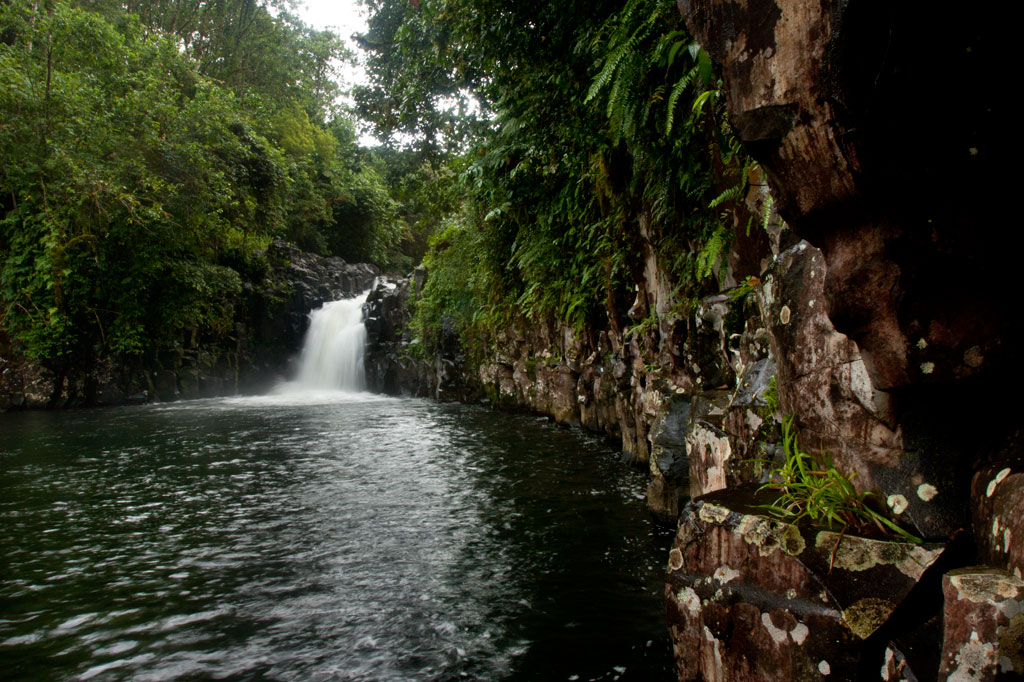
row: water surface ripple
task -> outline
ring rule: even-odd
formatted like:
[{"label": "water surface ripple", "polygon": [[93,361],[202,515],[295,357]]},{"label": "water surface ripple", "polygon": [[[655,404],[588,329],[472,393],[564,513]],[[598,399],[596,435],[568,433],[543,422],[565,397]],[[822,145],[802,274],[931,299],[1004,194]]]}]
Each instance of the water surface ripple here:
[{"label": "water surface ripple", "polygon": [[528,416],[510,416],[479,408],[351,394],[323,393],[73,412],[0,415],[0,676],[5,679],[152,680],[342,680],[384,682],[451,680],[668,680],[671,676],[660,581],[667,538],[649,524],[642,501],[645,481],[597,440]]}]

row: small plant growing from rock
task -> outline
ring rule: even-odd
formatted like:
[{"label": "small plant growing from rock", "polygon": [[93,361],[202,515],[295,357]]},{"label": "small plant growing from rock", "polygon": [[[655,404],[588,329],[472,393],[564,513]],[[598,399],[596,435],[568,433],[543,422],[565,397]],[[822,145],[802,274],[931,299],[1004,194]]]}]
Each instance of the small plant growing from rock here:
[{"label": "small plant growing from rock", "polygon": [[919,544],[922,539],[910,533],[870,507],[866,501],[873,493],[858,493],[849,479],[834,468],[828,454],[817,457],[801,450],[791,416],[783,420],[782,433],[786,462],[770,471],[770,481],[759,488],[781,491],[780,495],[773,503],[763,506],[767,511],[781,519],[794,524],[806,519],[812,524],[839,531],[841,538],[848,530],[860,534],[871,534],[876,530],[887,536]]},{"label": "small plant growing from rock", "polygon": [[761,398],[765,404],[766,414],[761,415],[767,419],[773,419],[778,410],[777,376],[772,376],[769,383],[769,387],[761,393]]},{"label": "small plant growing from rock", "polygon": [[728,292],[730,297],[735,301],[742,299],[754,291],[756,286],[760,285],[760,279],[755,276],[748,276],[742,283]]}]

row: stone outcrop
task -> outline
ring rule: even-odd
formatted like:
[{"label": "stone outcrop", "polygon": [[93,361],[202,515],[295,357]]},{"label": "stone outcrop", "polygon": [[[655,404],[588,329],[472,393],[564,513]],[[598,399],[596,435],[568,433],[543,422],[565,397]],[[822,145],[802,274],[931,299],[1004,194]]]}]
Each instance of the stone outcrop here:
[{"label": "stone outcrop", "polygon": [[[1020,364],[1013,356],[1022,327],[1020,316],[1005,313],[1005,292],[1013,290],[1012,248],[993,253],[991,235],[1003,218],[993,197],[1008,189],[1006,149],[994,135],[1008,111],[997,80],[1009,41],[983,11],[936,12],[917,4],[783,0],[677,0],[689,30],[721,66],[729,116],[738,136],[766,173],[776,207],[795,237],[777,239],[774,259],[759,272],[759,315],[776,369],[778,414],[793,415],[805,447],[827,452],[859,490],[872,493],[899,523],[950,547],[912,592],[911,602],[928,613],[912,625],[917,641],[885,640],[894,622],[907,627],[909,607],[890,604],[893,616],[860,646],[836,632],[830,660],[847,660],[818,671],[793,648],[791,615],[809,607],[792,567],[775,566],[793,591],[779,590],[768,573],[732,589],[685,576],[713,575],[719,567],[674,553],[669,580],[681,679],[811,679],[821,675],[896,678],[976,680],[1018,676],[1014,633],[1022,555],[1016,539],[1021,529],[1022,444],[1019,415],[991,397],[1018,383]],[[737,465],[743,425],[736,409],[720,418],[712,413],[691,434],[689,485],[694,496],[737,490],[757,481],[758,471]],[[698,547],[730,569],[756,572],[762,562],[736,539],[738,525],[715,521],[711,539],[692,534],[705,520],[699,505],[688,507],[680,522],[677,548]],[[944,84],[965,79],[975,84],[979,95],[950,108]],[[775,608],[759,631],[751,605],[763,602]],[[780,457],[768,434],[754,435],[767,459]],[[933,47],[953,39],[959,48],[937,54]],[[984,565],[961,572],[951,570],[972,563]],[[754,337],[749,324],[740,342]]]},{"label": "stone outcrop", "polygon": [[364,304],[364,318],[367,331],[367,350],[365,358],[367,385],[370,390],[388,394],[427,397],[444,401],[468,401],[479,397],[480,389],[472,372],[467,369],[467,360],[450,325],[443,326],[440,349],[429,357],[418,348],[420,343],[409,327],[414,310],[409,300],[424,286],[426,272],[418,269],[408,278],[380,278]]},{"label": "stone outcrop", "polygon": [[1014,462],[1002,462],[984,467],[975,474],[972,489],[973,517],[979,551],[979,558],[987,564],[1009,572],[1020,579],[1024,570],[1024,467],[1018,459]]},{"label": "stone outcrop", "polygon": [[690,504],[685,511],[670,556],[666,590],[669,625],[673,637],[679,680],[860,680],[865,667],[877,671],[906,645],[893,639],[927,626],[928,611],[917,610],[893,632],[886,625],[944,551],[942,545],[921,545],[866,539],[797,527],[773,519],[742,502],[743,496],[718,494]]},{"label": "stone outcrop", "polygon": [[945,600],[944,636],[939,677],[945,681],[968,680],[991,681],[1024,677],[1024,581],[999,569],[984,567],[969,567],[950,572],[943,578],[943,589]]},{"label": "stone outcrop", "polygon": [[308,315],[310,311],[320,307],[325,302],[354,297],[370,288],[381,272],[375,266],[363,263],[350,264],[338,257],[323,257],[303,251],[297,247],[281,240],[275,240],[266,251],[266,257],[272,269],[268,280],[276,290],[265,297],[266,313],[254,334],[256,344],[265,344],[274,340],[291,353],[301,347],[301,341],[309,323]]},{"label": "stone outcrop", "polygon": [[[1013,155],[995,136],[1010,112],[999,79],[1009,45],[1000,26],[982,11],[936,12],[920,4],[782,0],[677,0],[690,31],[722,67],[730,118],[742,142],[768,173],[780,213],[797,234],[822,249],[827,263],[826,306],[835,326],[859,345],[876,389],[946,382],[1011,367],[1010,347],[1021,327],[1019,317],[1002,314],[1000,298],[991,293],[1012,286],[1012,255],[993,253],[987,236],[1004,220],[993,197],[1011,185],[1003,173]],[[948,83],[971,82],[973,95],[950,107]],[[957,50],[934,49],[953,40]]]}]

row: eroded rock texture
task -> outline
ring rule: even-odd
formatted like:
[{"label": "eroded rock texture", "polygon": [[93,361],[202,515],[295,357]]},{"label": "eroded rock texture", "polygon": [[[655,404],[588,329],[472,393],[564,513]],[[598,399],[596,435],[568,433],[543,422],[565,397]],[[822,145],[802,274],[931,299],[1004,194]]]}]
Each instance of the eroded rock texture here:
[{"label": "eroded rock texture", "polygon": [[280,293],[269,305],[263,326],[256,333],[258,338],[278,339],[288,348],[294,351],[301,347],[302,339],[309,323],[308,313],[327,302],[356,296],[368,289],[380,273],[375,266],[363,263],[350,264],[338,257],[324,257],[302,251],[297,247],[281,240],[275,240],[267,250],[266,256],[274,271],[268,281],[277,282]]},{"label": "eroded rock texture", "polygon": [[[837,329],[857,342],[877,390],[919,384],[939,384],[1007,366],[1020,319],[1002,314],[1002,302],[992,291],[1012,284],[1012,255],[992,252],[990,237],[1006,217],[992,196],[1011,187],[1002,173],[1013,154],[1000,138],[1009,112],[999,82],[1010,47],[999,21],[980,9],[949,13],[922,2],[886,3],[851,0],[678,0],[688,27],[722,67],[731,120],[744,144],[768,172],[781,215],[797,234],[823,250],[828,266],[827,309]],[[971,82],[970,95],[950,100],[950,83]]]},{"label": "eroded rock texture", "polygon": [[1001,570],[985,567],[970,567],[951,572],[944,577],[945,615],[944,638],[939,679],[953,681],[961,680],[1003,680],[1024,678],[1024,581]]},{"label": "eroded rock texture", "polygon": [[979,559],[990,565],[1008,571],[1020,580],[1024,571],[1024,465],[1018,460],[1014,462],[1002,462],[982,468],[975,474],[972,490],[974,521],[979,552]]},{"label": "eroded rock texture", "polygon": [[371,390],[392,395],[407,395],[429,397],[439,400],[470,400],[480,396],[480,390],[473,380],[455,332],[448,324],[443,327],[440,349],[430,358],[418,350],[419,340],[415,338],[410,328],[413,311],[410,301],[415,291],[421,291],[427,275],[424,270],[417,270],[408,278],[381,277],[369,295],[363,309],[367,335],[367,344],[365,362],[367,385]]},{"label": "eroded rock texture", "polygon": [[[951,543],[943,561],[913,592],[911,602],[930,614],[913,625],[914,636],[849,646],[837,634],[834,657],[851,655],[850,667],[829,665],[827,675],[898,678],[973,680],[1020,674],[1003,654],[1016,602],[991,596],[964,598],[964,581],[1000,587],[1021,577],[1023,442],[1017,410],[994,397],[1019,384],[1021,316],[1007,313],[1008,293],[1015,291],[1014,246],[997,253],[992,241],[1007,215],[994,196],[1007,194],[1012,181],[1001,175],[1014,155],[1002,139],[1010,117],[999,75],[1011,61],[1006,26],[979,8],[950,12],[920,2],[886,3],[857,0],[677,0],[690,31],[721,66],[729,115],[739,137],[767,174],[777,209],[797,238],[775,249],[775,259],[762,265],[759,319],[776,365],[779,413],[794,416],[804,448],[830,452],[837,467],[886,506],[894,519],[927,538]],[[730,591],[718,585],[697,601],[675,591],[676,623],[681,679],[810,679],[816,676],[809,659],[770,650],[745,604],[761,597],[720,597]],[[690,478],[693,495],[736,488],[757,478],[757,471],[738,468],[735,398],[721,423],[707,420],[691,433]],[[762,563],[719,525],[712,533],[721,547],[737,547],[718,558],[733,570]],[[799,583],[808,576],[792,574],[792,592],[777,591],[770,604],[797,613],[807,605]],[[679,527],[680,546],[702,546],[690,527],[701,521],[688,511]],[[715,566],[690,567],[684,553],[676,555],[669,584],[690,569],[714,576]],[[945,601],[936,575],[970,563],[987,564],[969,576],[947,574]],[[949,83],[970,82],[973,95],[951,106]],[[895,606],[893,622],[906,626],[908,607]],[[758,593],[777,578],[753,574]],[[779,457],[762,434],[761,452]],[[775,613],[769,620],[778,629],[785,618]],[[768,571],[790,571],[780,563]]]},{"label": "eroded rock texture", "polygon": [[[711,495],[686,507],[670,558],[667,584],[668,614],[680,680],[856,680],[866,667],[878,672],[900,647],[885,626],[943,551],[942,545],[918,545],[840,536],[831,532],[803,529],[771,519],[733,495]],[[928,617],[922,612],[917,619],[900,623],[904,632],[924,625]]]}]

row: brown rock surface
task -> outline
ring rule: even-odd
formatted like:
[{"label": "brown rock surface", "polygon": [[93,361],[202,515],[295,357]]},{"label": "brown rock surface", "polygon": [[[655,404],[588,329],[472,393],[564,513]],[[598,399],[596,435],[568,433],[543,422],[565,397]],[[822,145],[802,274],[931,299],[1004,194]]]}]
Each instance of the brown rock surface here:
[{"label": "brown rock surface", "polygon": [[[944,382],[1014,367],[1009,349],[1021,330],[1020,316],[1002,315],[999,291],[1014,290],[1013,249],[996,253],[989,246],[993,228],[1006,220],[992,197],[1012,188],[1002,173],[1014,154],[997,136],[1011,118],[999,75],[1011,58],[1005,27],[983,11],[941,12],[921,3],[875,3],[832,0],[678,0],[689,29],[722,67],[730,118],[746,148],[767,171],[780,214],[797,234],[820,247],[829,266],[825,305],[836,328],[860,345],[866,369],[877,389]],[[972,82],[971,95],[950,107],[948,83]]]},{"label": "brown rock surface", "polygon": [[943,650],[938,679],[960,682],[974,681],[981,682],[1024,678],[1024,581],[999,569],[987,567],[972,567],[949,572],[942,581],[945,600]]},{"label": "brown rock surface", "polygon": [[856,679],[863,659],[877,658],[877,671],[883,666],[883,650],[875,646],[873,635],[893,613],[943,551],[942,546],[923,546],[853,537],[799,528],[767,518],[732,496],[711,496],[686,506],[670,557],[666,587],[669,620],[680,680],[761,680]]},{"label": "brown rock surface", "polygon": [[973,515],[980,558],[988,564],[1006,570],[1020,579],[1024,570],[1024,468],[1019,461],[1015,463],[1003,462],[982,468],[975,475],[972,486]]}]

